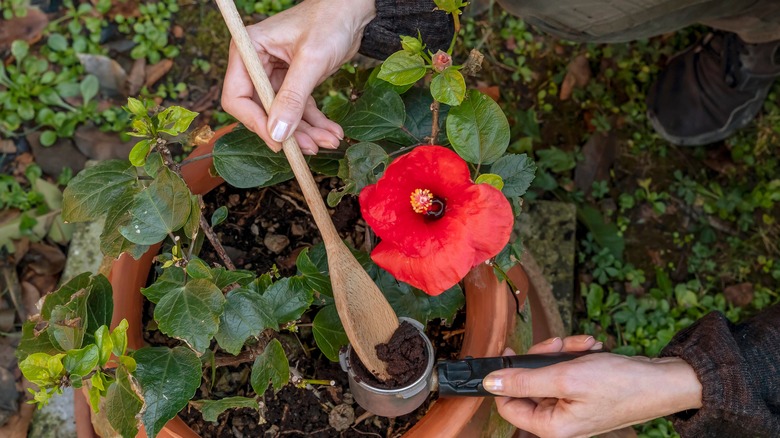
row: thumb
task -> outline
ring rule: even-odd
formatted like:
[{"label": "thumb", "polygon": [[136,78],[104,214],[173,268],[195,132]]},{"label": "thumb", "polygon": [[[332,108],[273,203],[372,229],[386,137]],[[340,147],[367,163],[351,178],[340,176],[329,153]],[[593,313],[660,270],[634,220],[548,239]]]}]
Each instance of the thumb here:
[{"label": "thumb", "polygon": [[316,66],[323,65],[316,61],[310,60],[305,56],[299,54],[293,58],[281,87],[276,96],[269,112],[268,130],[273,140],[283,142],[294,132],[301,119],[308,100],[314,88],[318,83],[322,75],[320,71]]},{"label": "thumb", "polygon": [[560,398],[562,395],[555,384],[556,378],[554,374],[555,366],[551,366],[535,369],[509,368],[496,371],[485,377],[483,381],[483,387],[488,391],[496,395],[506,396],[519,398],[540,397],[549,397]]}]

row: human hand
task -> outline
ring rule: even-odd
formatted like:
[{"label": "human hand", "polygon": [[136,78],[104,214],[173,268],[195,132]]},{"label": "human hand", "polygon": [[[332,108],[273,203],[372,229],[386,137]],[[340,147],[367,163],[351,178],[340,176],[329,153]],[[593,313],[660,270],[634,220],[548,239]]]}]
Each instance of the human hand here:
[{"label": "human hand", "polygon": [[253,85],[234,44],[231,42],[221,101],[224,109],[257,134],[277,153],[281,148],[281,143],[293,133],[302,151],[307,154],[316,154],[319,147],[335,149],[343,137],[343,130],[339,125],[329,120],[319,110],[311,96],[313,89],[334,72],[357,52],[364,28],[375,15],[374,0],[308,0],[247,28],[250,37],[258,53],[273,87],[278,93],[268,114],[261,106]]},{"label": "human hand", "polygon": [[[483,385],[489,392],[504,396],[495,398],[499,414],[517,427],[542,437],[585,437],[595,435],[689,409],[701,408],[702,388],[697,376],[688,363],[678,358],[653,359],[644,357],[629,357],[606,353],[597,353],[539,369],[504,369],[492,373],[485,378]],[[555,338],[533,346],[528,353],[550,353],[562,351],[581,351],[601,348],[592,337],[573,336],[563,339]],[[504,354],[515,354],[509,350]]]}]

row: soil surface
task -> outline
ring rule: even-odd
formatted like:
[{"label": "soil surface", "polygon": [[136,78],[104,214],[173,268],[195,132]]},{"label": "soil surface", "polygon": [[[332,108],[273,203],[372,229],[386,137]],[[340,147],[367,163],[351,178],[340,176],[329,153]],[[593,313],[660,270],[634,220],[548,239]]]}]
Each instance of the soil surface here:
[{"label": "soil surface", "polygon": [[352,349],[350,357],[350,363],[353,367],[357,378],[376,388],[385,389],[391,389],[402,388],[410,384],[420,377],[425,371],[428,359],[425,343],[418,330],[410,323],[403,321],[394,333],[389,342],[376,346],[377,356],[387,363],[387,371],[391,378],[385,381],[380,381],[373,376],[362,363]]},{"label": "soil surface", "polygon": [[[297,332],[268,332],[269,336],[279,339],[287,353],[293,375],[306,379],[333,381],[334,385],[309,385],[302,387],[289,384],[275,394],[270,388],[260,399],[262,403],[260,410],[246,409],[230,409],[219,416],[217,422],[205,422],[195,405],[188,405],[179,415],[194,431],[204,438],[243,437],[397,437],[409,430],[427,411],[437,396],[431,395],[422,406],[412,413],[393,419],[371,415],[356,403],[349,389],[347,377],[338,364],[330,361],[317,350],[310,325],[317,308],[304,314],[297,326]],[[308,211],[297,184],[292,181],[271,188],[242,190],[223,185],[204,197],[207,219],[219,206],[226,205],[229,211],[228,219],[215,229],[238,269],[247,269],[262,274],[276,266],[282,276],[296,275],[295,260],[300,251],[321,241],[319,233]],[[211,368],[204,368],[203,381],[193,400],[216,400],[231,396],[255,397],[249,379],[254,356],[250,354],[251,344],[237,357],[220,350],[215,342],[212,346],[217,363],[222,363],[213,375]],[[426,332],[434,347],[438,358],[449,359],[456,358],[462,342],[465,313],[461,310],[450,325],[438,320],[429,322]],[[365,225],[360,217],[357,199],[346,197],[331,213],[341,237],[354,246],[361,247],[365,240]],[[153,304],[147,302],[145,314],[145,339],[152,344],[173,346],[181,344],[157,331],[153,318]],[[397,350],[405,357],[416,357],[411,351],[410,333],[403,330],[398,338],[390,341],[386,353],[394,355]],[[424,343],[413,326],[406,324],[419,342],[417,360],[424,370],[427,359]],[[220,261],[206,241],[199,256],[210,263]],[[422,372],[404,372],[408,365],[392,361],[406,379],[415,380]],[[335,186],[336,179],[318,178],[323,196]]]}]

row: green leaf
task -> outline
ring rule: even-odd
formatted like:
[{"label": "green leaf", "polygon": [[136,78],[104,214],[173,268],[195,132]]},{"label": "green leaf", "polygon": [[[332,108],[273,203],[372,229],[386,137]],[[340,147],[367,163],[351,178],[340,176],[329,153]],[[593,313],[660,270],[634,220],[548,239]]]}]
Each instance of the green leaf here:
[{"label": "green leaf", "polygon": [[33,320],[26,320],[22,326],[22,336],[15,352],[16,357],[19,361],[23,360],[30,355],[36,353],[40,353],[55,354],[61,351],[52,341],[50,337],[47,329],[40,332],[36,330],[36,322]]},{"label": "green leaf", "polygon": [[130,210],[131,218],[127,225],[120,227],[120,233],[131,242],[142,245],[150,245],[158,243],[171,233],[181,228],[186,222],[190,215],[191,207],[190,192],[183,180],[167,168],[163,168],[153,182],[145,189],[135,196]]},{"label": "green leaf", "polygon": [[190,210],[190,214],[187,219],[183,228],[185,234],[190,240],[194,240],[197,236],[198,231],[200,228],[200,224],[201,212],[198,197],[197,195],[190,195],[190,201],[191,205]]},{"label": "green leaf", "polygon": [[112,428],[124,438],[135,438],[138,431],[138,421],[136,417],[141,410],[143,403],[134,390],[128,374],[128,370],[124,367],[118,367],[116,374],[116,380],[111,384],[107,390],[105,405],[105,410],[107,418]]},{"label": "green leaf", "polygon": [[289,382],[289,364],[282,346],[278,339],[273,339],[266,347],[264,351],[257,357],[252,367],[250,382],[256,394],[262,396],[268,387],[270,382],[276,393]]},{"label": "green leaf", "polygon": [[439,74],[432,79],[430,87],[433,98],[442,103],[452,106],[459,106],[465,97],[466,89],[465,79],[458,69],[451,67],[447,67]]},{"label": "green leaf", "polygon": [[186,271],[188,275],[192,278],[197,279],[212,279],[211,269],[206,263],[206,262],[199,258],[193,257],[188,263],[186,267]]},{"label": "green leaf", "polygon": [[66,50],[68,47],[68,42],[66,38],[62,34],[58,33],[52,33],[47,40],[47,44],[53,51],[60,52]]},{"label": "green leaf", "polygon": [[403,35],[401,37],[401,45],[404,51],[408,52],[412,54],[418,54],[422,52],[424,46],[418,30],[418,37],[407,36]]},{"label": "green leaf", "polygon": [[129,210],[134,201],[134,197],[139,193],[139,189],[134,186],[130,186],[120,195],[115,198],[106,215],[105,223],[100,238],[100,248],[104,255],[109,257],[118,258],[121,254],[127,252],[135,259],[139,259],[149,249],[149,245],[138,245],[126,239],[120,232],[120,228],[129,224],[131,217]]},{"label": "green leaf", "polygon": [[99,90],[99,82],[97,77],[92,74],[87,74],[79,85],[84,104],[85,105],[91,101],[97,94]]},{"label": "green leaf", "polygon": [[122,319],[118,326],[112,331],[110,335],[112,342],[113,347],[112,350],[113,354],[118,357],[125,355],[127,348],[127,332],[129,325],[127,319]]},{"label": "green leaf", "polygon": [[508,121],[497,103],[487,96],[471,89],[466,99],[459,105],[450,109],[446,123],[448,139],[455,150],[464,160],[476,164],[490,164],[502,156],[508,147],[510,136]]},{"label": "green leaf", "polygon": [[459,13],[460,8],[465,7],[468,3],[461,0],[433,0],[438,9],[446,12],[450,14]]},{"label": "green leaf", "polygon": [[535,151],[539,158],[539,166],[546,169],[550,169],[552,172],[559,173],[567,172],[576,167],[576,160],[574,154],[553,146],[549,148]]},{"label": "green leaf", "polygon": [[[422,144],[425,138],[430,136],[432,132],[433,114],[430,108],[433,101],[431,93],[426,90],[419,88],[412,88],[402,96],[406,114],[404,125],[404,129],[400,129],[392,133],[387,139],[401,145],[418,144]],[[438,138],[432,143],[440,145],[444,145],[448,144],[445,123],[450,107],[447,105],[440,105],[439,112],[439,133]]]},{"label": "green leaf", "polygon": [[158,304],[163,297],[175,290],[184,286],[185,282],[185,273],[183,269],[179,267],[173,266],[163,270],[162,275],[156,279],[152,285],[146,288],[141,288],[141,293],[154,304]]},{"label": "green leaf", "polygon": [[222,267],[218,267],[216,268],[211,268],[211,274],[213,281],[220,290],[232,284],[237,283],[241,286],[245,286],[255,278],[255,274],[251,271],[241,270],[230,271]]},{"label": "green leaf", "polygon": [[348,137],[362,141],[376,141],[384,138],[389,134],[403,127],[405,119],[404,103],[400,96],[392,90],[379,88],[374,88],[369,90],[356,101],[355,108],[342,122],[345,133]]},{"label": "green leaf", "polygon": [[362,142],[349,147],[346,152],[344,161],[349,175],[344,178],[345,186],[337,190],[335,189],[329,194],[328,199],[329,204],[338,203],[343,196],[347,194],[358,194],[365,186],[376,182],[378,176],[386,167],[390,160],[388,154],[378,145],[368,142]]},{"label": "green leaf", "polygon": [[490,168],[491,172],[500,176],[504,182],[503,193],[508,197],[516,197],[524,195],[533,181],[536,173],[536,164],[525,154],[509,154],[501,157],[492,164]]},{"label": "green leaf", "polygon": [[187,131],[191,123],[199,114],[179,106],[173,106],[166,109],[157,115],[158,125],[157,131],[162,132],[175,136]]},{"label": "green leaf", "polygon": [[293,175],[284,154],[272,152],[257,135],[247,129],[242,127],[231,132],[217,140],[213,150],[213,162],[217,173],[231,185],[238,188],[261,187],[273,185],[291,179]]},{"label": "green leaf", "polygon": [[46,147],[51,146],[56,142],[58,137],[56,132],[51,130],[45,130],[41,135],[39,139],[41,145]]},{"label": "green leaf", "polygon": [[194,402],[196,406],[200,409],[204,420],[210,422],[216,422],[220,414],[229,409],[238,408],[244,408],[259,409],[258,403],[255,399],[244,397],[237,396],[233,397],[228,397],[218,400],[199,400]]},{"label": "green leaf", "polygon": [[138,167],[142,167],[145,165],[147,156],[151,149],[152,144],[152,140],[148,139],[144,139],[139,141],[134,145],[129,154],[129,159],[132,165]]},{"label": "green leaf", "polygon": [[398,86],[413,84],[423,77],[427,72],[425,61],[419,54],[402,51],[398,51],[389,56],[384,62],[378,75],[378,78],[386,81]]},{"label": "green leaf", "polygon": [[164,425],[186,406],[188,402],[194,395],[201,382],[201,363],[197,356],[190,349],[183,347],[176,347],[172,349],[165,347],[144,347],[135,352],[133,356],[137,363],[137,368],[133,374],[139,384],[144,405],[143,412],[141,417],[146,432],[149,438],[154,438]]},{"label": "green leaf", "polygon": [[219,329],[220,316],[223,311],[225,299],[220,289],[211,280],[195,279],[188,282],[184,286],[172,290],[161,298],[154,311],[154,317],[158,324],[160,331],[170,336],[184,341],[194,350],[202,354],[209,346],[211,340]]},{"label": "green leaf", "polygon": [[51,317],[49,321],[49,335],[58,346],[64,351],[81,348],[86,330],[88,314],[87,307],[88,290],[82,289],[72,295],[69,301],[65,304],[55,306],[51,311]]},{"label": "green leaf", "polygon": [[64,373],[65,369],[62,363],[62,359],[66,354],[51,355],[44,353],[33,353],[23,360],[18,365],[22,373],[27,380],[41,387],[57,384],[59,379]]},{"label": "green leaf", "polygon": [[299,255],[296,260],[297,268],[307,288],[314,292],[332,297],[332,289],[330,281],[326,255],[324,245],[317,245],[310,248],[305,248]]},{"label": "green leaf", "polygon": [[68,351],[63,359],[63,363],[65,370],[68,374],[73,374],[84,377],[97,366],[99,361],[99,354],[98,347],[94,345],[89,345],[81,349],[73,350]]},{"label": "green leaf", "polygon": [[92,277],[89,289],[89,294],[87,300],[87,320],[85,338],[85,342],[93,342],[93,334],[99,327],[110,324],[113,314],[113,303],[112,286],[106,277],[101,274]]},{"label": "green leaf", "polygon": [[477,184],[487,184],[492,186],[500,191],[504,187],[504,183],[502,178],[498,175],[490,173],[483,173],[485,174],[480,174],[477,178],[475,182]]},{"label": "green leaf", "polygon": [[63,219],[70,222],[82,222],[96,219],[106,213],[120,195],[133,185],[137,178],[135,168],[127,161],[109,160],[83,170],[70,181],[63,194]]},{"label": "green leaf", "polygon": [[329,360],[335,362],[339,362],[339,352],[340,348],[348,344],[349,340],[338,315],[335,305],[328,305],[321,308],[315,317],[312,323],[312,328],[315,341],[318,347]]},{"label": "green leaf", "polygon": [[236,355],[240,352],[245,342],[249,337],[259,335],[264,328],[277,328],[278,324],[270,313],[270,309],[263,305],[258,294],[247,289],[235,289],[227,294],[224,311],[220,317],[219,329],[215,337],[220,347],[231,354]]},{"label": "green leaf", "polygon": [[398,316],[406,316],[425,324],[432,318],[452,319],[459,308],[466,302],[461,288],[457,285],[437,296],[431,296],[405,283],[397,281],[393,276],[383,269],[378,269],[374,277],[375,282],[388,300]]},{"label": "green leaf", "polygon": [[101,326],[95,333],[95,344],[98,348],[100,365],[104,367],[110,358],[113,348],[113,341],[110,335],[109,330],[107,326]]},{"label": "green leaf", "polygon": [[215,227],[220,224],[227,219],[228,215],[228,210],[226,206],[221,206],[216,210],[214,211],[211,217],[211,227]]},{"label": "green leaf", "polygon": [[47,295],[46,296],[41,309],[41,316],[42,320],[47,321],[51,319],[51,312],[56,306],[68,303],[73,295],[80,290],[88,288],[91,282],[91,275],[88,271],[73,278],[63,285],[57,290]]},{"label": "green leaf", "polygon": [[620,235],[617,226],[613,223],[606,223],[603,217],[601,211],[589,205],[585,205],[577,210],[577,216],[586,226],[593,236],[597,243],[603,247],[609,249],[610,253],[618,260],[622,260],[623,251],[625,247],[624,237]]},{"label": "green leaf", "polygon": [[273,320],[279,325],[298,319],[311,304],[313,300],[313,296],[312,291],[305,287],[304,279],[292,277],[293,278],[284,278],[274,283],[266,289],[262,296],[263,304],[266,309],[271,309]]},{"label": "green leaf", "polygon": [[16,60],[18,64],[26,57],[29,52],[29,45],[26,41],[19,39],[12,41],[11,50],[12,55]]}]

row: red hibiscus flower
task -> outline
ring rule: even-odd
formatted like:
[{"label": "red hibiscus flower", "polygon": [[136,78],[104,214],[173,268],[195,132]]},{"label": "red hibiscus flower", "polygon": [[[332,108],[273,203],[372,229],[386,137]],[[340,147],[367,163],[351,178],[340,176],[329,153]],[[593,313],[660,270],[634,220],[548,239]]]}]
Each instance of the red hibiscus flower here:
[{"label": "red hibiscus flower", "polygon": [[513,216],[510,204],[500,191],[487,184],[475,184],[471,179],[467,163],[454,152],[441,146],[421,146],[392,162],[377,183],[364,188],[359,197],[362,214],[368,224],[382,240],[370,254],[375,263],[389,272],[396,278],[435,296],[453,286],[465,276],[471,268],[498,254],[508,242],[513,225]]}]

